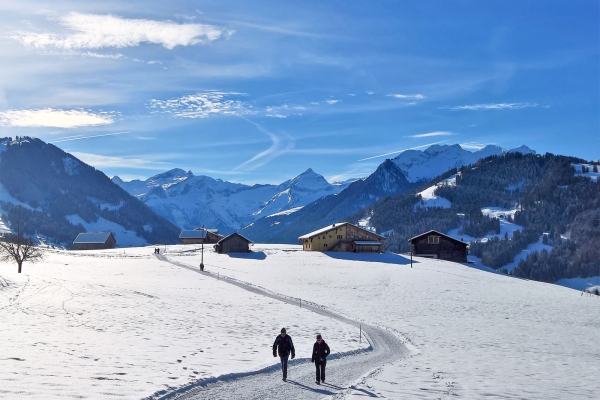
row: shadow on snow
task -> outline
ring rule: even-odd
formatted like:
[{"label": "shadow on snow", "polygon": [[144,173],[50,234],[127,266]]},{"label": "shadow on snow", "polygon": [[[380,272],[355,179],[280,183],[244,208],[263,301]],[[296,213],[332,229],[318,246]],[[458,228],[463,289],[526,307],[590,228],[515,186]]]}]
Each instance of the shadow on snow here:
[{"label": "shadow on snow", "polygon": [[237,253],[227,253],[228,256],[232,258],[252,259],[257,260],[263,260],[267,258],[266,254],[262,251],[258,251],[260,252]]},{"label": "shadow on snow", "polygon": [[[376,253],[362,253],[340,252],[335,252],[324,252],[323,254],[335,259],[357,261],[376,262],[389,264],[408,265],[411,263],[410,258],[399,254],[388,252],[382,254]],[[419,262],[413,259],[413,263],[417,263]]]}]

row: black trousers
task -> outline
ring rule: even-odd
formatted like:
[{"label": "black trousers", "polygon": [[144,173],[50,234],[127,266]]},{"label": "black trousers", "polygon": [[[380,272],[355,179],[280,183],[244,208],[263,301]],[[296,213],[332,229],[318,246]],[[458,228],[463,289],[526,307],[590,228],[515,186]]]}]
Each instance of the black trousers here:
[{"label": "black trousers", "polygon": [[316,373],[316,380],[324,382],[325,380],[325,375],[326,359],[323,359],[323,361],[315,361]]},{"label": "black trousers", "polygon": [[287,377],[287,370],[289,354],[285,356],[280,356],[282,370],[283,374],[283,378],[286,379]]}]

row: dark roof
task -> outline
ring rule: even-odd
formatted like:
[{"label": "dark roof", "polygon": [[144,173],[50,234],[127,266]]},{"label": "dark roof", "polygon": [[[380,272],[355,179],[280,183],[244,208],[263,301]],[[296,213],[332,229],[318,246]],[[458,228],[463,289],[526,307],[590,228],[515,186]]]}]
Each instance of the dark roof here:
[{"label": "dark roof", "polygon": [[207,232],[194,229],[195,230],[183,230],[179,235],[179,239],[202,239],[202,238],[207,236],[207,234],[212,233],[213,235],[222,236],[207,229],[206,231]]},{"label": "dark roof", "polygon": [[235,232],[221,239],[216,243],[219,244],[224,241],[236,235],[240,237],[249,243],[254,243],[240,234],[236,232]]},{"label": "dark roof", "polygon": [[446,238],[455,242],[463,244],[466,246],[469,244],[463,241],[459,240],[458,240],[452,237],[434,230],[429,231],[413,237],[407,240],[410,242],[415,239],[430,235],[430,234],[434,234],[445,237]]},{"label": "dark roof", "polygon": [[73,243],[105,243],[112,234],[111,232],[88,232],[86,233],[79,233],[77,237]]},{"label": "dark roof", "polygon": [[298,238],[299,240],[308,239],[312,238],[321,234],[337,228],[341,227],[345,225],[350,225],[356,228],[369,233],[377,236],[385,240],[385,237],[356,225],[346,222],[339,222],[341,223],[336,223],[317,230],[301,236]]}]

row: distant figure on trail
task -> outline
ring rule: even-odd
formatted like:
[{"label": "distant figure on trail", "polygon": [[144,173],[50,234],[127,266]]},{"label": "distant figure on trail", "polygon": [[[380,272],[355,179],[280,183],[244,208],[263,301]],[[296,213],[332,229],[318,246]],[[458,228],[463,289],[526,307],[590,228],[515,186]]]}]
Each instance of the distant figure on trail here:
[{"label": "distant figure on trail", "polygon": [[330,353],[330,349],[326,342],[322,338],[320,334],[317,334],[316,341],[313,347],[312,357],[312,361],[316,367],[316,384],[320,384],[321,382],[325,383],[325,376],[326,358]]},{"label": "distant figure on trail", "polygon": [[204,271],[204,264],[201,263],[200,266],[200,270],[203,271]]},{"label": "distant figure on trail", "polygon": [[282,328],[280,335],[277,336],[273,345],[273,356],[276,357],[278,353],[281,360],[281,363],[283,375],[283,381],[286,381],[287,377],[287,369],[288,359],[291,352],[291,359],[295,359],[295,350],[292,339],[286,332],[286,328]]}]

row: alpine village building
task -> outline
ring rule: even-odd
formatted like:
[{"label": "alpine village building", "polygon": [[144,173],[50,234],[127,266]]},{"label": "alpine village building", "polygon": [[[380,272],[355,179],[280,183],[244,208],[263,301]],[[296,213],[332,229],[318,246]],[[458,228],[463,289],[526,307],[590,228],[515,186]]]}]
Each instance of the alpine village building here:
[{"label": "alpine village building", "polygon": [[468,244],[462,241],[458,240],[434,230],[432,230],[409,239],[411,250],[413,255],[423,257],[434,258],[457,262],[467,262]]},{"label": "alpine village building", "polygon": [[200,244],[204,242],[206,244],[212,244],[216,243],[224,237],[223,235],[220,235],[217,229],[212,229],[198,228],[194,230],[182,230],[179,236],[179,238],[183,244]]},{"label": "alpine village building", "polygon": [[112,232],[88,232],[86,233],[79,233],[73,243],[76,250],[108,249],[115,248],[116,244],[116,240]]},{"label": "alpine village building", "polygon": [[385,237],[355,225],[345,222],[339,222],[299,237],[304,251],[316,251],[359,252],[370,252],[381,253],[381,248],[385,241]]},{"label": "alpine village building", "polygon": [[220,254],[225,253],[245,253],[250,252],[250,246],[252,243],[251,241],[238,233],[233,233],[219,240],[214,246],[215,251]]}]

